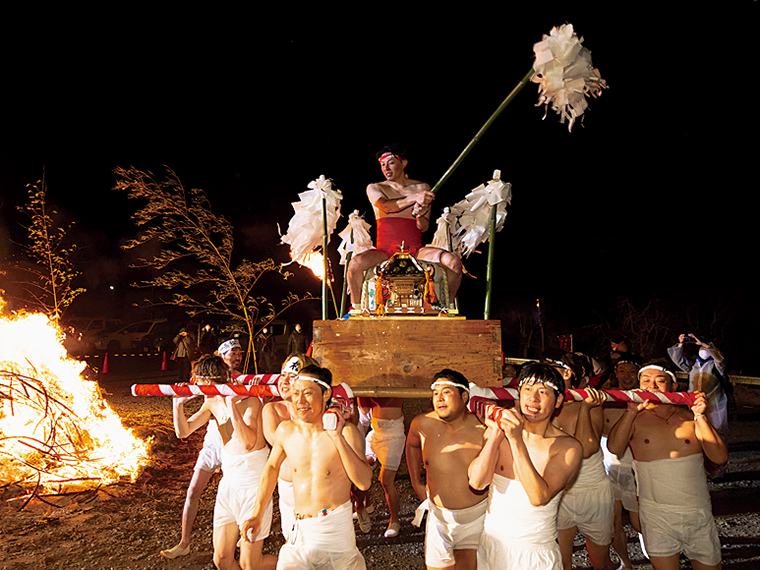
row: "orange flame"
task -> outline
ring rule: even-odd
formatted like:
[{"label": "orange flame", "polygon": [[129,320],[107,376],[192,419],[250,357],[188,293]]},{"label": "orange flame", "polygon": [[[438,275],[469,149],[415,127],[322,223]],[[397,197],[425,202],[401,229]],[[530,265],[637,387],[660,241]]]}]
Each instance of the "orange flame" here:
[{"label": "orange flame", "polygon": [[[39,484],[42,490],[60,492],[69,488],[88,488],[123,480],[134,481],[148,461],[149,441],[143,441],[122,425],[120,418],[103,399],[96,383],[83,379],[80,375],[87,364],[69,358],[61,342],[63,334],[46,315],[29,313],[14,316],[0,315],[0,437],[0,483]],[[0,313],[6,303],[0,297]]]},{"label": "orange flame", "polygon": [[317,278],[324,281],[324,260],[322,254],[316,251],[312,251],[302,259],[296,260],[299,264],[306,267],[312,271]]}]

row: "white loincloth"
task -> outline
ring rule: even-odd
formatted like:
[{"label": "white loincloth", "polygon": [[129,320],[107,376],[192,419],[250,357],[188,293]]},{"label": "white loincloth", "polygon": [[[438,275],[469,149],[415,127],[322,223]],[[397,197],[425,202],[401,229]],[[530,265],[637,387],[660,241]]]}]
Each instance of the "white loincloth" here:
[{"label": "white loincloth", "polygon": [[[222,448],[222,465],[223,475],[218,488],[216,501],[214,509],[214,528],[234,523],[241,527],[244,521],[252,516],[257,495],[260,477],[267,460],[269,449],[265,448],[242,455],[231,455]],[[254,540],[262,540],[269,536],[273,509],[273,502],[270,498],[263,516],[261,527]]]},{"label": "white loincloth", "polygon": [[393,471],[398,470],[405,445],[404,420],[403,416],[397,419],[378,419],[373,416],[372,421],[372,430],[366,437],[367,446],[376,456],[380,464],[386,469]]},{"label": "white loincloth", "polygon": [[442,508],[428,501],[429,512],[427,520],[425,544],[425,562],[428,567],[444,568],[455,564],[454,550],[477,550],[479,546],[489,500],[485,499],[479,503],[470,507],[454,510]]},{"label": "white loincloth", "polygon": [[604,465],[608,475],[612,489],[614,500],[622,502],[623,507],[630,512],[638,512],[638,502],[635,479],[632,466],[633,456],[630,447],[627,447],[625,452],[622,458],[618,458],[615,454],[610,453],[607,447],[608,436],[602,436],[601,441],[601,446],[604,456]]},{"label": "white loincloth", "polygon": [[207,424],[206,434],[204,437],[203,446],[199,454],[195,465],[194,470],[200,469],[212,473],[218,471],[221,466],[221,450],[223,446],[223,442],[218,427],[217,422],[212,419]]},{"label": "white loincloth", "polygon": [[557,523],[557,528],[562,530],[577,527],[580,532],[594,543],[602,546],[611,544],[613,530],[614,516],[614,501],[611,485],[603,464],[603,453],[599,450],[589,458],[583,460],[577,477],[570,487],[565,490],[559,508]]},{"label": "white loincloth", "polygon": [[281,528],[283,536],[287,541],[295,523],[295,503],[293,485],[293,481],[286,481],[278,477],[278,485],[279,507],[281,519]]},{"label": "white loincloth", "polygon": [[366,570],[365,561],[356,546],[353,519],[352,520],[353,507],[350,500],[324,516],[297,519],[293,530],[287,543],[283,545],[278,555],[277,570]]},{"label": "white loincloth", "polygon": [[639,508],[642,532],[646,548],[650,556],[668,557],[682,552],[690,559],[709,565],[716,565],[721,561],[720,543],[715,522],[712,513],[711,504],[704,466],[704,458],[701,453],[679,458],[669,458],[647,462],[633,461],[633,467],[637,481],[639,497]]},{"label": "white loincloth", "polygon": [[562,570],[561,555],[556,539],[557,535],[556,519],[561,495],[560,492],[546,505],[536,507],[532,505],[523,487],[519,481],[494,474],[489,492],[488,507],[484,525],[484,531],[478,551],[478,570]]}]

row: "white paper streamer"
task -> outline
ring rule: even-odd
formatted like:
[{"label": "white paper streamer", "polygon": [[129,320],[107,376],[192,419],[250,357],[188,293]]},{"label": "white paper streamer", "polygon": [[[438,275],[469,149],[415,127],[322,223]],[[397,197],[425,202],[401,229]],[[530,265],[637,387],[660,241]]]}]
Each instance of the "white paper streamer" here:
[{"label": "white paper streamer", "polygon": [[298,194],[300,201],[292,204],[296,214],[290,220],[287,233],[281,237],[281,242],[291,246],[291,258],[301,264],[313,250],[322,245],[323,237],[322,212],[322,195],[326,197],[326,208],[328,239],[335,229],[340,213],[340,201],[342,197],[339,191],[333,190],[331,181],[323,175],[307,185],[311,190]]},{"label": "white paper streamer", "polygon": [[565,24],[551,29],[550,36],[544,35],[542,41],[534,44],[535,60],[533,82],[539,83],[539,100],[537,106],[544,105],[547,111],[549,106],[560,115],[560,123],[568,122],[568,130],[571,130],[576,118],[582,115],[588,106],[586,99],[587,93],[597,98],[607,86],[597,69],[592,67],[591,54],[589,50],[582,46],[583,38],[578,39],[571,24]]},{"label": "white paper streamer", "polygon": [[491,208],[496,206],[496,231],[501,231],[507,214],[506,207],[511,201],[511,184],[500,181],[500,171],[496,170],[493,178],[489,183],[481,185],[473,190],[460,202],[451,207],[451,214],[456,220],[455,227],[452,232],[454,251],[467,258],[477,246],[490,238],[490,231]]},{"label": "white paper streamer", "polygon": [[[350,251],[355,255],[374,248],[371,237],[368,232],[371,226],[359,214],[358,209],[350,214],[347,226],[339,235],[342,241],[338,248],[341,257],[340,264],[345,266],[347,253]],[[353,243],[351,243],[351,233],[353,230]]]},{"label": "white paper streamer", "polygon": [[451,241],[450,237],[451,225],[456,221],[452,215],[449,207],[445,207],[442,214],[437,221],[437,228],[434,234],[431,246],[448,251],[451,251]]}]

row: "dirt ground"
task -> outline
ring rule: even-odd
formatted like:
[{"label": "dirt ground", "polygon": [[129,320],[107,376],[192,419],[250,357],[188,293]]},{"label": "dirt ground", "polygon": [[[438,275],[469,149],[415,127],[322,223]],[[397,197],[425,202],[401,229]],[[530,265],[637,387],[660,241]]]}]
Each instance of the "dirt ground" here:
[{"label": "dirt ground", "polygon": [[[215,476],[203,495],[195,530],[192,550],[189,555],[173,561],[163,560],[158,551],[175,545],[179,541],[180,518],[186,491],[203,434],[195,434],[185,441],[176,440],[171,424],[171,405],[168,398],[133,398],[127,394],[128,384],[104,386],[112,394],[107,398],[128,427],[135,428],[140,436],[155,436],[151,463],[136,483],[111,486],[94,491],[44,498],[48,503],[36,499],[20,511],[19,489],[0,488],[0,570],[71,569],[170,569],[213,570],[212,556],[211,519],[219,475]],[[357,536],[359,547],[367,558],[369,568],[423,568],[422,555],[423,532],[408,525],[416,502],[403,463],[398,478],[402,501],[402,534],[395,540],[381,537],[388,520],[381,491],[377,482],[373,487],[373,497],[377,508],[372,534]],[[760,412],[760,388],[738,386],[737,391],[738,410],[744,414]],[[732,425],[732,443],[757,442],[759,422],[755,420]],[[265,551],[276,553],[283,541],[278,531],[266,541]],[[416,409],[405,409],[407,421],[422,408],[419,402]],[[279,530],[279,513],[272,527]]]}]

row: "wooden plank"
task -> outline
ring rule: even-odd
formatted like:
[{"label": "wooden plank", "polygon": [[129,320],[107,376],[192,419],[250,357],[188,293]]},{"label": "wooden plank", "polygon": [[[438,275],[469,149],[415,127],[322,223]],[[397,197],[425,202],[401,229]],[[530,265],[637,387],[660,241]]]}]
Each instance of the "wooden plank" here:
[{"label": "wooden plank", "polygon": [[462,372],[469,380],[484,386],[501,386],[501,329],[499,320],[470,320],[442,317],[385,317],[369,319],[350,319],[346,321],[315,321],[313,327],[313,356],[324,366],[332,370],[336,382],[346,382],[352,386],[429,387],[434,374],[447,367]]}]

